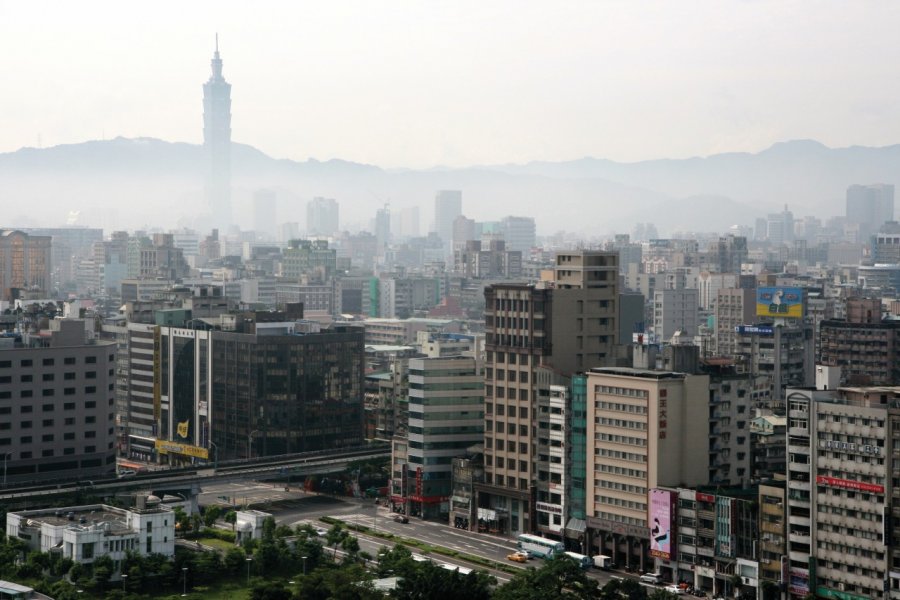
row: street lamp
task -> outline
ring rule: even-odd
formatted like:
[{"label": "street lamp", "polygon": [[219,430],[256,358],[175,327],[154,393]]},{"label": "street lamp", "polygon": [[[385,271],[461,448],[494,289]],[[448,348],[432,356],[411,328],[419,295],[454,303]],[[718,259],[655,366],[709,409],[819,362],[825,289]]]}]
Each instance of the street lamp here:
[{"label": "street lamp", "polygon": [[182,597],[186,597],[186,580],[188,568],[183,566],[182,570],[183,574],[183,592]]},{"label": "street lamp", "polygon": [[124,574],[121,574],[123,592],[127,591],[126,590],[126,583],[128,576],[129,575],[122,573]]},{"label": "street lamp", "polygon": [[249,587],[250,575],[250,568],[252,561],[252,557],[248,557],[246,558],[247,568],[247,584]]},{"label": "street lamp", "polygon": [[6,487],[7,481],[7,459],[12,456],[13,456],[13,452],[8,452],[4,454],[3,463],[3,486]]},{"label": "street lamp", "polygon": [[248,459],[252,459],[252,446],[253,436],[261,431],[259,430],[252,430],[248,435]]},{"label": "street lamp", "polygon": [[302,556],[303,566],[303,571],[304,577],[305,577],[307,573],[306,570],[306,566],[307,556]]}]

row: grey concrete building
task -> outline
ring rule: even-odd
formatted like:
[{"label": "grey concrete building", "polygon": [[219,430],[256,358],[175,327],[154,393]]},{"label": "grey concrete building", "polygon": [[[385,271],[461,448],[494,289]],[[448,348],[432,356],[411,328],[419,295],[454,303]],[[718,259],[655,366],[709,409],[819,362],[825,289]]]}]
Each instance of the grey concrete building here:
[{"label": "grey concrete building", "polygon": [[81,477],[96,477],[115,472],[115,343],[86,339],[85,321],[56,319],[50,322],[50,331],[36,335],[0,338],[0,452],[4,458],[4,480],[11,482]]}]

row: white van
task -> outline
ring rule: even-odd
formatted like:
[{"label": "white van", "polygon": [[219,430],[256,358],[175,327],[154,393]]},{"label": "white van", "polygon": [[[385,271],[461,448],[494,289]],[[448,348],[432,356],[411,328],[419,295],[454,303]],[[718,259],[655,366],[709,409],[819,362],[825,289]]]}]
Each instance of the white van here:
[{"label": "white van", "polygon": [[643,583],[658,585],[662,583],[662,578],[660,574],[652,573],[646,573],[640,576],[640,582]]}]

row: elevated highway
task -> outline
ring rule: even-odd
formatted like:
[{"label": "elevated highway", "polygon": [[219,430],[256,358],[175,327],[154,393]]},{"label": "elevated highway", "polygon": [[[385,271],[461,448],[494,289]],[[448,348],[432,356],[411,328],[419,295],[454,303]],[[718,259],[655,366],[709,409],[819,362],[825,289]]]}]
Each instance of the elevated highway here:
[{"label": "elevated highway", "polygon": [[361,447],[312,452],[297,454],[222,462],[217,465],[204,464],[189,467],[156,471],[119,478],[60,482],[18,487],[8,486],[0,492],[0,504],[19,504],[54,496],[81,492],[99,496],[113,496],[136,491],[147,491],[160,496],[167,493],[177,493],[195,495],[200,492],[203,484],[208,484],[278,478],[299,477],[343,471],[354,461],[390,457],[390,448],[386,443]]}]

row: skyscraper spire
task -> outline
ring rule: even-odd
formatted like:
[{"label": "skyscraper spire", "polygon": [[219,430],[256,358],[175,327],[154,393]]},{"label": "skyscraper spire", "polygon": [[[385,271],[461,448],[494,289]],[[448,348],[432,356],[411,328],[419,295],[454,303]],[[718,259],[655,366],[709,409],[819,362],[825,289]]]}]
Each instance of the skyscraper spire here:
[{"label": "skyscraper spire", "polygon": [[220,55],[218,47],[218,35],[216,32],[215,37],[215,51],[211,62],[212,74],[210,81],[215,81],[224,83],[224,79],[222,75],[222,68],[223,64]]},{"label": "skyscraper spire", "polygon": [[212,225],[226,232],[232,221],[230,175],[231,143],[231,113],[230,84],[226,82],[222,74],[223,63],[220,56],[218,46],[218,33],[215,35],[215,52],[211,62],[212,74],[210,78],[203,86],[204,147],[207,161],[206,178],[206,191],[208,208],[212,214]]}]

